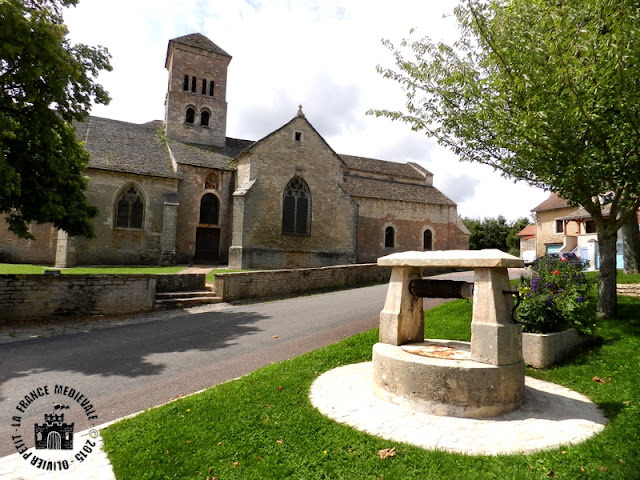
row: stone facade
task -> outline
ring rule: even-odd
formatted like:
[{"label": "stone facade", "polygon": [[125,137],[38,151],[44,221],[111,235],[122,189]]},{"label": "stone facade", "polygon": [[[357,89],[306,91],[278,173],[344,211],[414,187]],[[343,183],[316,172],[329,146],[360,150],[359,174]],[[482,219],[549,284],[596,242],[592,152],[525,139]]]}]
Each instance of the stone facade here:
[{"label": "stone facade", "polygon": [[317,267],[373,261],[384,254],[406,250],[468,249],[468,235],[458,217],[455,203],[433,187],[432,174],[418,165],[336,154],[300,110],[289,122],[257,142],[226,137],[226,84],[230,55],[199,33],[170,40],[165,64],[169,77],[164,120],[140,124],[90,117],[74,126],[91,157],[86,173],[90,180],[86,196],[101,210],[94,222],[96,239],[70,237],[48,225],[33,226],[37,241],[20,241],[5,229],[0,232],[0,261],[44,263],[62,267],[86,264],[117,264],[228,263],[231,267],[255,268]]}]

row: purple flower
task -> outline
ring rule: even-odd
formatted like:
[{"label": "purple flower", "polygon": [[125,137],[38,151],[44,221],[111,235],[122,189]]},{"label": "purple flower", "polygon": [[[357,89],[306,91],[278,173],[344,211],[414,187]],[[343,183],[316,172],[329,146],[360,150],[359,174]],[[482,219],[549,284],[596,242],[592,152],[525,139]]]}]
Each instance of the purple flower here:
[{"label": "purple flower", "polygon": [[545,303],[547,307],[550,307],[552,305],[553,297],[554,296],[550,296],[546,301]]},{"label": "purple flower", "polygon": [[578,301],[576,302],[582,302],[584,301],[584,297],[583,296],[579,296],[576,300]]},{"label": "purple flower", "polygon": [[546,285],[547,288],[551,288],[552,286],[552,284],[548,282]]}]

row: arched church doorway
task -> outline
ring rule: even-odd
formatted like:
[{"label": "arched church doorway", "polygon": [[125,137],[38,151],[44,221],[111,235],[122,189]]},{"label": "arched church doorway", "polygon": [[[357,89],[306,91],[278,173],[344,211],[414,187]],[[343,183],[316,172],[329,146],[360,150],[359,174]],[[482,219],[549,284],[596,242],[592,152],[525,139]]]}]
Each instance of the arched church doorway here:
[{"label": "arched church doorway", "polygon": [[219,215],[220,203],[218,198],[215,194],[209,193],[203,196],[201,200],[199,224],[196,231],[196,237],[195,260],[199,262],[210,263],[217,262],[219,257],[220,234],[219,221]]}]

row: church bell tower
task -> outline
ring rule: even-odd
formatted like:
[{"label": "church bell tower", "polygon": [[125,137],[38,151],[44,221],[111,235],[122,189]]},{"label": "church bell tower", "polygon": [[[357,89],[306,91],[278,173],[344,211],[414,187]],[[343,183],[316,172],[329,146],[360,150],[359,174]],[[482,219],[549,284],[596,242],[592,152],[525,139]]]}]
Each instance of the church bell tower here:
[{"label": "church bell tower", "polygon": [[227,69],[232,57],[202,34],[196,33],[169,40],[165,66],[168,71],[168,88],[165,104],[166,137],[183,142],[224,147],[226,139],[226,128],[227,108],[226,95]]}]

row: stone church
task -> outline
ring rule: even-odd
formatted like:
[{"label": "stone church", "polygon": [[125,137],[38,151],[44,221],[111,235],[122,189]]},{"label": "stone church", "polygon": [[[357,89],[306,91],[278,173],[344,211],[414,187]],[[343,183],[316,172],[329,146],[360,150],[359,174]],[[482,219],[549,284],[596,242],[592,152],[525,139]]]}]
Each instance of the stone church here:
[{"label": "stone church", "polygon": [[339,154],[332,149],[299,109],[289,122],[256,142],[226,137],[227,102],[226,98],[227,70],[232,57],[203,35],[197,33],[169,40],[166,62],[169,78],[164,121],[136,124],[90,116],[75,128],[91,157],[86,173],[90,180],[87,196],[101,211],[94,223],[97,238],[71,237],[49,225],[32,225],[35,241],[19,240],[5,229],[0,235],[0,261],[54,264],[59,267],[95,264],[164,264],[197,262],[227,264],[233,268],[278,268],[375,262],[378,257],[400,250],[468,249],[468,234],[457,214],[457,205],[432,185],[433,174],[414,163],[399,163]]}]

